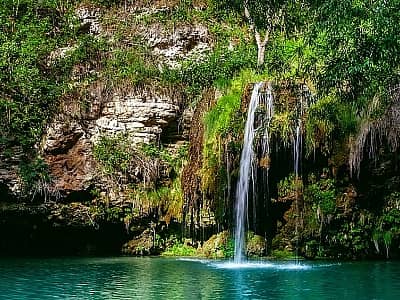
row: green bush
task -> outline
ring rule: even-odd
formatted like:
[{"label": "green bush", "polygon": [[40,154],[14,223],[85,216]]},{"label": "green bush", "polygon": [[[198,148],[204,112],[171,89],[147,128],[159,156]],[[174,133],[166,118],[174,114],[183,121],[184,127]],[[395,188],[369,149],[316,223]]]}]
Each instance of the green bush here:
[{"label": "green bush", "polygon": [[30,189],[34,188],[35,184],[42,183],[50,182],[51,180],[48,168],[48,166],[42,158],[38,157],[30,161],[22,161],[19,167],[19,173],[24,184],[26,189],[30,190]]},{"label": "green bush", "polygon": [[112,174],[116,172],[126,172],[129,167],[135,152],[135,151],[132,147],[128,137],[124,134],[120,134],[112,137],[106,136],[100,137],[100,140],[94,145],[93,152],[94,158],[100,162],[104,168],[107,173]]},{"label": "green bush", "polygon": [[182,256],[180,257],[194,256],[197,254],[197,250],[194,248],[185,244],[177,243],[170,247],[165,250],[162,254],[164,256]]}]

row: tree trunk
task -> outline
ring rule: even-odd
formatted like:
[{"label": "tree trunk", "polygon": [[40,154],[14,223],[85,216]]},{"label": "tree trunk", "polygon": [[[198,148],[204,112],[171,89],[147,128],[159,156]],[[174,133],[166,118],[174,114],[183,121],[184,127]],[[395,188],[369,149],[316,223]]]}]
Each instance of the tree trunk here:
[{"label": "tree trunk", "polygon": [[272,26],[268,26],[268,29],[267,29],[263,40],[260,33],[257,29],[253,19],[252,18],[250,14],[250,12],[248,8],[248,0],[244,0],[244,13],[250,24],[250,28],[254,33],[258,49],[257,65],[260,66],[264,65],[265,47],[269,40],[269,36],[271,31]]},{"label": "tree trunk", "polygon": [[264,44],[258,44],[258,49],[257,64],[259,67],[263,65],[264,63],[265,55],[265,51],[266,45]]}]

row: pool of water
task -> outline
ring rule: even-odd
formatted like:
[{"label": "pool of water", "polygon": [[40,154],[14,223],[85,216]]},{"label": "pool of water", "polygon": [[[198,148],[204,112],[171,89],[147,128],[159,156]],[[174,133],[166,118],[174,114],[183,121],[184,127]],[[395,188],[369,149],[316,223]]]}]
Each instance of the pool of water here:
[{"label": "pool of water", "polygon": [[254,261],[237,266],[229,261],[165,258],[141,258],[120,257],[116,258],[75,258],[41,259],[0,259],[0,299],[340,299],[400,299],[400,262],[312,262]]}]

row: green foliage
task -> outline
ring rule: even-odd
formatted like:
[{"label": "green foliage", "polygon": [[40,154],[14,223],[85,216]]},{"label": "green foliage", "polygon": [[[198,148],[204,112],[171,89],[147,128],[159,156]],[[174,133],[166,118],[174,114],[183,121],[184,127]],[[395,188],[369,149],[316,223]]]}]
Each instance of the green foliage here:
[{"label": "green foliage", "polygon": [[309,78],[310,76],[308,68],[309,68],[308,63],[314,57],[309,45],[306,42],[303,36],[299,35],[288,37],[286,33],[279,33],[273,38],[267,46],[267,51],[265,57],[265,67],[268,68],[275,78],[283,80],[287,79],[291,80]]},{"label": "green foliage", "polygon": [[331,241],[330,250],[327,246],[326,253],[332,253],[337,257],[352,258],[366,256],[371,248],[371,234],[373,225],[374,217],[370,212],[361,210],[353,220],[347,220],[341,224],[341,226],[335,231],[330,232],[329,239]]},{"label": "green foliage", "polygon": [[285,111],[283,112],[274,114],[274,116],[271,122],[270,127],[271,134],[272,134],[278,137],[278,140],[282,141],[285,145],[290,145],[291,142],[293,137],[293,130],[296,118],[295,113],[295,111]]},{"label": "green foliage", "polygon": [[143,144],[140,149],[143,154],[149,158],[156,159],[160,159],[167,163],[174,169],[176,173],[180,173],[182,166],[183,168],[183,163],[187,160],[188,156],[188,144],[186,143],[181,145],[178,150],[176,154],[172,154],[166,149],[162,145],[158,146],[154,144]]},{"label": "green foliage", "polygon": [[173,220],[178,221],[182,221],[183,196],[181,187],[181,183],[179,178],[174,178],[170,183],[155,187],[150,189],[142,186],[137,186],[131,189],[129,196],[134,203],[138,203],[143,209],[148,209],[156,207],[160,209],[161,216],[158,216],[168,224]]},{"label": "green foliage", "polygon": [[233,238],[229,238],[227,242],[221,246],[221,248],[224,258],[232,258],[234,255],[235,246],[234,244],[234,240]]},{"label": "green foliage", "polygon": [[263,75],[258,75],[253,72],[248,70],[244,70],[235,78],[229,82],[226,83],[224,94],[218,101],[214,107],[206,114],[204,119],[205,127],[205,135],[206,141],[213,139],[217,136],[226,136],[230,132],[234,132],[231,130],[239,129],[235,124],[237,120],[233,118],[239,112],[241,103],[241,98],[245,88],[249,84],[261,79]]},{"label": "green foliage", "polygon": [[191,246],[185,244],[177,243],[172,246],[167,248],[162,254],[164,256],[176,256],[183,257],[194,256],[197,254],[197,250]]},{"label": "green foliage", "polygon": [[24,161],[20,163],[19,169],[19,173],[22,179],[26,189],[30,189],[40,182],[43,183],[50,182],[51,179],[49,173],[48,166],[44,160],[39,157],[35,159],[30,161]]},{"label": "green foliage", "polygon": [[331,150],[333,140],[342,140],[349,134],[355,132],[358,122],[354,106],[348,103],[341,102],[339,97],[334,93],[333,93],[321,98],[314,104],[310,108],[308,112],[308,117],[306,123],[306,133],[307,151],[310,153],[317,148],[321,149],[325,153],[329,153]]},{"label": "green foliage", "polygon": [[296,199],[297,195],[297,194],[301,192],[303,188],[303,184],[301,179],[299,178],[295,178],[295,176],[293,173],[281,180],[278,184],[278,197],[282,199],[288,199],[286,198],[292,199]]},{"label": "green foliage", "polygon": [[316,19],[311,31],[310,40],[317,55],[316,66],[320,66],[318,71],[318,87],[320,91],[328,91],[332,88],[338,88],[343,99],[353,101],[360,110],[377,94],[384,96],[385,92],[394,83],[398,83],[399,53],[399,43],[400,29],[396,25],[400,18],[399,8],[400,3],[396,0],[388,1],[381,0],[377,1],[349,1],[329,0],[315,5]]},{"label": "green foliage", "polygon": [[271,252],[271,256],[276,259],[289,259],[287,260],[295,259],[296,257],[296,256],[292,251],[284,250],[274,250]]},{"label": "green foliage", "polygon": [[[46,57],[67,35],[63,27],[68,20],[67,16],[61,16],[56,9],[54,1],[43,1],[38,4],[31,1],[18,1],[4,0],[0,8],[0,116],[3,121],[0,126],[0,149],[5,146],[20,145],[28,150],[39,138],[43,127],[56,99],[63,91],[63,85],[59,82],[53,70],[46,65]],[[59,28],[59,32],[54,31],[55,26]]]},{"label": "green foliage", "polygon": [[254,66],[255,48],[244,44],[245,43],[241,43],[231,51],[225,46],[217,48],[202,58],[196,57],[183,62],[182,68],[172,70],[168,69],[163,71],[161,75],[165,83],[176,84],[180,83],[185,85],[190,96],[199,95],[204,88],[212,86],[214,82],[217,82],[223,80],[228,80],[241,71],[242,69]]},{"label": "green foliage", "polygon": [[104,168],[105,172],[111,174],[117,172],[126,172],[130,165],[131,161],[133,157],[134,151],[129,140],[126,135],[120,134],[112,137],[106,136],[100,137],[100,140],[95,144],[93,148],[93,152],[94,158],[100,162]]},{"label": "green foliage", "polygon": [[[240,131],[243,127],[243,121],[240,117],[240,110],[241,98],[245,88],[250,83],[261,79],[263,75],[258,75],[251,71],[245,70],[237,77],[228,83],[225,89],[224,94],[210,111],[205,114],[204,121],[205,131],[204,136],[202,178],[202,187],[204,191],[215,191],[219,188],[215,186],[216,181],[215,178],[217,173],[220,180],[225,180],[226,176],[223,176],[225,169],[222,154],[224,153],[223,140],[230,136],[232,141],[229,146],[233,150],[236,146],[233,137],[238,136]],[[219,186],[222,187],[226,184],[219,182]]]},{"label": "green foliage", "polygon": [[132,85],[136,86],[147,82],[151,82],[158,79],[161,73],[155,64],[155,60],[144,46],[138,46],[134,48],[122,49],[117,49],[111,53],[109,58],[105,62],[105,68],[104,73],[110,83],[117,83],[122,81],[120,80],[128,80]]},{"label": "green foliage", "polygon": [[[71,73],[75,64],[98,60],[99,41],[79,32],[78,20],[73,17],[73,8],[77,1],[69,1],[62,3],[62,1],[46,0],[37,2],[28,0],[13,1],[4,0],[0,8],[0,118],[5,121],[0,124],[0,150],[21,145],[26,152],[31,152],[33,145],[39,141],[45,126],[57,108],[59,98],[71,90]],[[63,55],[58,55],[56,50],[65,47],[71,48]]]},{"label": "green foliage", "polygon": [[244,6],[247,5],[249,13],[255,25],[258,30],[272,31],[283,31],[288,27],[292,28],[299,25],[299,20],[303,10],[307,7],[303,5],[301,8],[302,1],[293,1],[277,0],[269,1],[249,0],[245,1],[239,0],[224,0],[220,1],[213,1],[219,10],[230,10],[238,12],[244,16]]},{"label": "green foliage", "polygon": [[314,211],[320,210],[323,215],[328,215],[334,213],[336,208],[336,196],[337,198],[336,184],[334,179],[326,178],[322,178],[316,182],[312,174],[310,177],[310,183],[305,187],[304,194],[305,200],[311,203]]},{"label": "green foliage", "polygon": [[386,251],[386,256],[389,257],[389,250],[391,246],[393,241],[396,241],[398,245],[400,242],[400,192],[394,192],[385,198],[386,204],[383,210],[381,215],[377,219],[376,226],[373,233],[373,238],[375,242],[384,244]]}]

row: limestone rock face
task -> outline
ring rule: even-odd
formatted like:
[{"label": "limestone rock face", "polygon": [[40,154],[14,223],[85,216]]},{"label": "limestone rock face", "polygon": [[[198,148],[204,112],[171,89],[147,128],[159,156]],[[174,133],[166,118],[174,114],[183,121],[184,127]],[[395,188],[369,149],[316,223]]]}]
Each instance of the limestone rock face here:
[{"label": "limestone rock face", "polygon": [[91,154],[91,143],[86,139],[80,139],[65,153],[50,154],[50,153],[45,155],[45,159],[49,167],[50,173],[54,183],[54,189],[63,192],[63,194],[67,194],[72,191],[86,190],[89,186],[96,173],[95,172],[95,167],[96,165]]},{"label": "limestone rock face", "polygon": [[[0,152],[0,198],[7,194],[12,200],[20,199],[30,205],[44,204],[49,206],[50,216],[60,216],[53,220],[65,225],[58,219],[76,219],[79,224],[91,223],[71,212],[79,210],[86,216],[86,207],[98,205],[90,202],[93,198],[89,192],[95,189],[101,199],[107,199],[107,205],[122,207],[129,204],[132,208],[132,199],[128,199],[129,188],[126,180],[122,177],[114,182],[103,173],[93,155],[94,146],[104,136],[114,136],[123,132],[131,144],[138,146],[143,143],[163,143],[165,151],[175,154],[188,138],[193,112],[191,108],[184,109],[181,87],[168,87],[160,88],[147,83],[140,87],[124,82],[108,83],[96,61],[84,61],[73,66],[70,79],[72,91],[60,99],[59,109],[46,126],[42,137],[35,147],[39,156],[47,165],[50,181],[45,183],[46,193],[51,193],[50,198],[43,197],[38,191],[26,191],[20,175],[20,166],[22,159],[31,159],[19,149],[13,149],[12,154]],[[205,26],[198,24],[186,24],[171,28],[156,22],[148,26],[139,21],[125,24],[127,28],[126,42],[128,46],[137,38],[145,43],[160,69],[166,66],[178,67],[186,59],[198,58],[211,49],[211,39]],[[119,14],[108,11],[102,6],[81,3],[75,10],[75,16],[80,34],[90,34],[98,38],[105,38],[113,47],[115,40],[115,33],[105,20],[108,13],[120,23],[118,18],[136,20],[149,14],[158,13],[172,9],[180,1],[161,1],[139,2],[131,1],[127,8],[120,7]],[[46,62],[47,66],[52,66],[61,59],[73,54],[79,47],[79,43],[70,43],[49,53]],[[170,176],[161,172],[162,166],[156,170],[162,184],[170,184],[162,178]],[[139,207],[138,217],[143,217],[148,204]],[[132,166],[132,177],[145,177]],[[84,81],[87,74],[93,75],[95,82]],[[27,201],[35,192],[37,196],[32,203]],[[70,206],[85,200],[82,206]],[[59,205],[64,205],[72,210],[66,210]]]},{"label": "limestone rock face", "polygon": [[21,193],[22,189],[22,183],[19,176],[19,166],[23,154],[22,149],[15,147],[13,150],[13,154],[9,156],[5,153],[1,151],[0,154],[0,190],[3,189],[8,190],[8,194],[15,195]]},{"label": "limestone rock face", "polygon": [[94,98],[87,111],[79,115],[74,112],[74,108],[69,105],[65,104],[62,114],[58,115],[47,128],[42,143],[41,149],[43,156],[49,167],[54,189],[62,192],[64,196],[73,191],[79,191],[88,189],[90,185],[96,183],[99,179],[97,166],[92,153],[94,145],[101,136],[112,136],[121,132],[126,133],[132,144],[151,143],[159,140],[164,128],[177,119],[180,113],[180,109],[175,100],[166,94],[157,94],[153,92],[141,90],[136,92],[132,91],[125,95],[115,94],[107,100]]},{"label": "limestone rock face", "polygon": [[201,25],[191,25],[174,28],[172,32],[155,25],[143,31],[143,37],[147,42],[148,46],[152,49],[153,54],[160,57],[161,61],[168,65],[169,67],[176,68],[180,67],[180,61],[191,58],[196,59],[201,59],[205,53],[211,50],[211,44],[207,28]]},{"label": "limestone rock face", "polygon": [[116,95],[108,102],[104,104],[101,112],[101,116],[95,121],[92,130],[93,137],[100,133],[113,134],[119,132],[128,132],[132,137],[132,143],[146,143],[155,142],[159,137],[162,132],[162,128],[166,126],[177,117],[179,111],[179,107],[169,96],[153,94],[149,92],[142,91],[137,93],[131,93],[125,96]]},{"label": "limestone rock face", "polygon": [[76,8],[75,14],[76,16],[79,20],[81,24],[81,28],[91,34],[96,35],[100,33],[101,33],[102,29],[101,27],[99,17],[100,19],[100,9],[91,7],[82,6],[77,9]]}]

